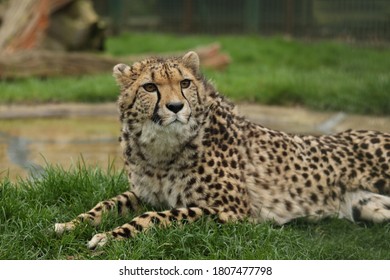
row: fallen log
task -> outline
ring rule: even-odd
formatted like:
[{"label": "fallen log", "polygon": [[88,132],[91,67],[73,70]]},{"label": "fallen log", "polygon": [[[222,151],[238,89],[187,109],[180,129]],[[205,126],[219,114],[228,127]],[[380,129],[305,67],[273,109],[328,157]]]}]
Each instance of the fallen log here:
[{"label": "fallen log", "polygon": [[[134,55],[122,57],[116,57],[92,53],[78,52],[60,52],[40,50],[32,50],[5,55],[0,55],[0,79],[10,79],[32,77],[78,76],[83,75],[111,72],[113,66],[119,63],[131,64],[139,60],[152,55],[165,56],[180,55],[185,52],[158,54],[148,54]],[[199,54],[202,67],[220,70],[224,69],[229,64],[230,60],[228,55],[220,52],[220,47],[217,43],[193,49]]]}]

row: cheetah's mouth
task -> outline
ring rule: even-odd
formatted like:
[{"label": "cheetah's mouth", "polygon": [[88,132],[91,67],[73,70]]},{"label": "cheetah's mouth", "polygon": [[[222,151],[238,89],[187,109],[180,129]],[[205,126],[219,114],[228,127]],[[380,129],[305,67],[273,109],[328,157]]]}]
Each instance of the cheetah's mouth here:
[{"label": "cheetah's mouth", "polygon": [[178,118],[175,119],[170,121],[164,124],[165,126],[178,125],[184,125],[189,122],[187,121],[188,122],[183,122],[183,121],[178,119]]},{"label": "cheetah's mouth", "polygon": [[163,126],[180,125],[184,125],[188,124],[189,120],[191,116],[190,114],[188,117],[187,117],[180,115],[173,115],[166,119],[161,119],[160,123],[159,124]]}]

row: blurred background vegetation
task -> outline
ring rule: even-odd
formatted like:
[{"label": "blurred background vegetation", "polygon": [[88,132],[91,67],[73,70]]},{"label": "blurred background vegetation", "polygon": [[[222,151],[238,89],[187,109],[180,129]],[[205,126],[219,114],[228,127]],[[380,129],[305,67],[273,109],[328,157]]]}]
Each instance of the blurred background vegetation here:
[{"label": "blurred background vegetation", "polygon": [[390,6],[388,0],[245,0],[241,1],[229,0],[213,0],[209,1],[195,0],[134,0],[130,1],[120,0],[94,0],[95,7],[99,14],[110,20],[112,29],[116,32],[127,30],[170,32],[228,34],[254,33],[263,35],[286,34],[294,36],[316,38],[336,38],[367,40],[372,41],[390,39]]},{"label": "blurred background vegetation", "polygon": [[[146,53],[153,54],[180,52],[216,42],[221,45],[221,50],[232,58],[229,65],[225,70],[205,69],[206,75],[213,80],[221,92],[233,100],[245,102],[256,102],[273,105],[303,106],[318,110],[337,111],[381,115],[390,115],[390,4],[389,0],[247,0],[243,1],[225,0],[202,1],[198,0],[56,0],[61,9],[54,10],[48,19],[49,27],[46,33],[57,39],[67,33],[63,25],[63,11],[69,10],[70,18],[76,18],[77,12],[66,7],[80,3],[89,3],[97,16],[96,24],[88,30],[99,34],[88,42],[98,42],[77,49],[75,44],[66,45],[61,51],[75,52],[91,50],[110,57],[121,57]],[[117,90],[109,69],[101,73],[66,75],[58,77],[47,76],[15,78],[4,78],[0,80],[0,103],[84,102],[103,102],[116,100]],[[0,0],[1,6],[6,7],[10,1]],[[70,29],[69,33],[75,37],[77,29]],[[23,68],[27,67],[29,59],[24,59]]]}]

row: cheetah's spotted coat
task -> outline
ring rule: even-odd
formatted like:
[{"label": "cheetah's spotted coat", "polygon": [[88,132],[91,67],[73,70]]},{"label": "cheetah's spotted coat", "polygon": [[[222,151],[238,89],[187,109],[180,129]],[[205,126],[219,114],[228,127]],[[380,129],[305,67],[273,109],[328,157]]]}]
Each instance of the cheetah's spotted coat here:
[{"label": "cheetah's spotted coat", "polygon": [[153,58],[144,60],[131,66],[120,64],[114,67],[114,75],[122,91],[118,103],[122,128],[120,139],[129,179],[133,189],[110,199],[99,203],[92,209],[68,223],[56,224],[55,229],[58,233],[73,229],[81,220],[88,220],[93,224],[99,224],[103,212],[114,209],[121,213],[138,210],[140,201],[156,206],[166,207],[166,211],[145,213],[109,232],[95,235],[87,245],[91,248],[104,245],[109,238],[118,239],[131,237],[153,225],[168,225],[173,221],[194,221],[205,215],[211,215],[221,222],[248,219],[257,222],[272,220],[280,225],[298,217],[317,219],[334,215],[356,221],[388,222],[390,218],[390,134],[371,131],[349,131],[329,136],[296,136],[272,130],[250,122],[237,114],[233,105],[226,101],[200,73],[198,55],[192,51],[182,57],[165,59]]}]

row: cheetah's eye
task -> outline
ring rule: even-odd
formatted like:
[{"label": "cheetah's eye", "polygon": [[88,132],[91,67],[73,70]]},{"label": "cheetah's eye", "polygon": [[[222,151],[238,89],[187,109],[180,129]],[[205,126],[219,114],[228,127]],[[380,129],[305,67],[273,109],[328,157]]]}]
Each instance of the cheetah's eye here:
[{"label": "cheetah's eye", "polygon": [[157,91],[157,86],[153,83],[147,83],[143,85],[143,87],[146,91],[150,92],[154,92]]},{"label": "cheetah's eye", "polygon": [[182,89],[185,89],[189,87],[191,83],[192,82],[188,79],[185,79],[181,81],[180,84]]}]

